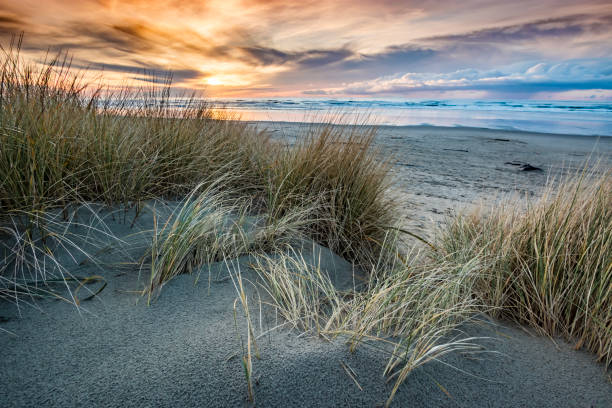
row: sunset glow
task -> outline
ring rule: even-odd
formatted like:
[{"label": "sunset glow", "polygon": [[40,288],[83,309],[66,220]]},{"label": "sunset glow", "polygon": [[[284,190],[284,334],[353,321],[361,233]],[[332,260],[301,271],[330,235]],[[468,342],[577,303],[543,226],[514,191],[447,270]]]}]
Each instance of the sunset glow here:
[{"label": "sunset glow", "polygon": [[465,2],[443,1],[306,1],[296,2],[245,0],[201,1],[89,0],[3,1],[0,5],[0,35],[5,47],[12,37],[24,33],[23,54],[40,60],[48,50],[67,50],[73,57],[73,67],[86,68],[89,76],[101,76],[116,84],[128,82],[149,84],[169,70],[177,87],[221,97],[311,96],[316,97],[467,97],[564,99],[610,99],[612,95],[612,4],[607,1],[520,1],[503,3],[471,0]]}]

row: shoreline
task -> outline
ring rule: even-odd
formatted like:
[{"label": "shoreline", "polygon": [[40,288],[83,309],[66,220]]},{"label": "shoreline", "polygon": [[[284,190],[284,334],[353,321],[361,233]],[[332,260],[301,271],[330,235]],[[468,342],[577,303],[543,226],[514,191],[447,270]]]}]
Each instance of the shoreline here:
[{"label": "shoreline", "polygon": [[[366,126],[371,126],[380,129],[396,129],[415,130],[422,129],[449,132],[459,131],[458,132],[468,131],[494,133],[505,133],[517,136],[538,136],[578,138],[612,139],[612,134],[608,135],[600,134],[593,134],[585,135],[573,133],[563,133],[545,132],[529,131],[517,129],[503,129],[482,127],[464,126],[447,126],[426,124],[412,125],[367,124]],[[283,121],[259,120],[232,120],[230,121],[244,122],[253,125],[269,124],[275,127],[282,125],[297,126],[302,127],[326,125],[326,122]],[[347,124],[335,124],[332,126],[354,126],[349,123]]]}]

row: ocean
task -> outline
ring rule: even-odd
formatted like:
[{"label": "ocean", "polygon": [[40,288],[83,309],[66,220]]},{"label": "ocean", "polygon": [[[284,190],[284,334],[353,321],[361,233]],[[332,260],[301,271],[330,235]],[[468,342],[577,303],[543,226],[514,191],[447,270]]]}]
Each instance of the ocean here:
[{"label": "ocean", "polygon": [[349,123],[364,121],[393,126],[421,125],[460,127],[471,127],[565,134],[612,136],[612,103],[606,102],[578,101],[540,101],[528,100],[504,101],[482,100],[409,100],[393,99],[387,100],[290,98],[292,99],[214,99],[213,101],[221,110],[230,110],[239,114],[242,120],[259,121],[320,122],[333,118],[337,121]]}]

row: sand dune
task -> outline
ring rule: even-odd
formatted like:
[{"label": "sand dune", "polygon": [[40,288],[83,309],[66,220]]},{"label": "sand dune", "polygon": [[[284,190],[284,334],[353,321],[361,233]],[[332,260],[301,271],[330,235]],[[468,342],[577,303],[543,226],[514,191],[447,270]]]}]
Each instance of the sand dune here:
[{"label": "sand dune", "polygon": [[[137,292],[146,284],[147,272],[123,261],[134,261],[144,254],[153,221],[151,212],[145,210],[132,226],[133,214],[96,209],[104,224],[123,244],[108,245],[103,231],[92,232],[80,246],[90,250],[102,248],[99,265],[63,258],[70,271],[77,276],[101,275],[109,285],[97,296],[77,308],[62,301],[40,300],[37,308],[0,301],[0,346],[2,350],[0,386],[1,406],[248,406],[245,377],[240,360],[247,326],[241,308],[234,308],[237,293],[229,274],[239,268],[246,281],[257,282],[248,257],[203,268],[197,285],[194,275],[183,275],[169,281],[150,307]],[[377,142],[384,154],[393,154],[397,190],[409,200],[405,210],[410,223],[426,228],[430,219],[439,220],[443,214],[517,187],[535,195],[549,176],[560,169],[575,167],[595,149],[609,168],[612,157],[612,139],[528,134],[477,129],[403,128],[382,128]],[[568,343],[531,334],[527,329],[479,318],[479,322],[463,327],[466,336],[480,336],[481,353],[456,354],[416,369],[402,385],[392,406],[508,406],[582,406],[612,407],[612,382],[609,372],[587,352],[574,350]],[[253,360],[255,406],[379,406],[385,402],[393,386],[382,375],[388,356],[378,345],[364,345],[351,354],[342,337],[331,341],[289,329],[274,311],[253,301],[251,305],[261,358]],[[352,266],[323,247],[305,241],[301,253],[329,273],[338,287],[349,287],[357,283]],[[291,141],[299,124],[266,124],[280,137]],[[545,171],[522,172],[505,162],[520,161],[540,167]],[[254,284],[246,288],[252,299],[266,299],[265,293]],[[176,203],[157,202],[154,207],[167,215]],[[79,217],[87,226],[95,224],[86,211]],[[345,366],[355,371],[355,379],[350,378]]]}]

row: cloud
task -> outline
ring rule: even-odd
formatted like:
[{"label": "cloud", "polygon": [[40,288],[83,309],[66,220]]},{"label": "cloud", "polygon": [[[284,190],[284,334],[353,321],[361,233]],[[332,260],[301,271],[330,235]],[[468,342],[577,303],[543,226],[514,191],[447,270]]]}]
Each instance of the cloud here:
[{"label": "cloud", "polygon": [[306,90],[302,93],[307,95],[408,95],[415,92],[432,91],[479,90],[483,91],[511,93],[536,93],[544,91],[554,92],[572,90],[599,89],[612,89],[612,59],[573,60],[554,63],[547,62],[523,63],[492,70],[464,69],[446,73],[417,73],[411,72],[398,75],[380,77],[372,80],[355,82],[334,88]]},{"label": "cloud", "polygon": [[113,64],[97,63],[89,66],[90,69],[98,70],[141,74],[148,77],[161,78],[169,76],[176,80],[193,79],[202,78],[208,75],[194,69],[165,69],[161,67],[148,65],[134,66],[118,64]]},{"label": "cloud", "polygon": [[[112,51],[134,55],[171,53],[185,56],[189,55],[209,59],[243,63],[254,67],[261,66],[276,66],[287,65],[296,69],[323,66],[345,60],[355,55],[353,51],[347,48],[325,49],[314,48],[300,51],[282,50],[255,43],[247,46],[231,45],[219,39],[212,40],[188,28],[177,30],[167,29],[137,21],[125,21],[114,24],[86,24],[82,22],[69,22],[63,28],[61,33],[55,34],[52,38],[33,32],[27,34],[25,49],[44,51],[51,47],[55,49],[66,49],[78,53],[83,50],[94,51],[101,51],[106,54]],[[22,22],[5,17],[7,21],[16,26]],[[4,21],[0,17],[0,24]]]},{"label": "cloud", "polygon": [[[466,0],[462,2],[444,1],[345,0],[288,2],[279,0],[121,0],[46,0],[42,2],[0,2],[0,43],[5,44],[10,36],[25,31],[23,54],[40,61],[47,50],[64,49],[95,71],[112,72],[112,82],[128,78],[151,82],[171,69],[179,86],[198,88],[204,86],[203,77],[214,76],[213,92],[245,92],[245,96],[262,94],[303,95],[355,91],[365,95],[386,93],[399,95],[416,90],[479,88],[511,91],[528,85],[542,89],[569,86],[594,86],[600,79],[588,77],[594,73],[586,59],[609,58],[612,52],[612,9],[606,1],[590,0],[578,4],[573,0],[516,1],[511,3]],[[573,62],[572,67],[552,66],[563,60]]]},{"label": "cloud", "polygon": [[17,26],[19,25],[24,23],[19,19],[17,17],[4,14],[0,14],[0,26],[4,27],[7,26]]},{"label": "cloud", "polygon": [[305,52],[297,53],[296,61],[298,66],[307,68],[325,66],[344,60],[354,55],[354,52],[348,49],[325,50],[313,49]]},{"label": "cloud", "polygon": [[[464,80],[473,79],[474,72],[479,71],[495,74],[496,67],[510,65],[519,61],[528,61],[540,58],[547,60],[557,60],[565,54],[568,58],[580,58],[584,55],[588,56],[591,48],[601,48],[605,42],[596,39],[593,46],[588,42],[595,34],[605,37],[612,37],[612,14],[597,15],[574,14],[568,16],[551,19],[542,19],[520,24],[507,25],[451,35],[419,38],[407,43],[390,45],[378,52],[366,53],[355,51],[330,69],[324,66],[307,72],[310,89],[306,89],[302,94],[323,94],[333,86],[325,87],[325,82],[335,82],[341,84],[350,81],[354,83],[369,82],[362,79],[372,76],[398,78],[408,71],[414,75],[430,74],[429,78],[439,74],[442,78],[448,72],[460,71],[464,76]],[[278,74],[275,80],[282,84],[295,83],[306,75],[302,72],[287,71]],[[569,37],[570,41],[565,41],[563,49],[554,45],[562,37]],[[419,87],[433,89],[434,85],[422,83]],[[401,89],[394,89],[390,93],[397,93]],[[404,87],[398,83],[397,88]],[[573,41],[580,45],[574,46]],[[383,84],[376,84],[384,88]]]},{"label": "cloud", "polygon": [[72,64],[73,68],[89,71],[93,71],[114,72],[130,74],[138,74],[128,77],[132,79],[154,83],[165,83],[169,77],[174,81],[179,82],[191,79],[203,79],[210,75],[194,69],[171,69],[149,64],[128,65],[126,64],[117,64],[94,62],[77,61]]},{"label": "cloud", "polygon": [[240,50],[244,55],[245,59],[256,65],[281,65],[287,62],[289,58],[289,54],[285,52],[272,48],[260,46],[251,46],[249,47],[241,47]]},{"label": "cloud", "polygon": [[91,26],[80,23],[73,23],[70,27],[73,36],[83,40],[77,48],[102,49],[109,46],[126,53],[153,53],[171,50],[176,53],[189,54],[197,54],[222,58],[226,56],[226,50],[214,42],[187,28],[180,31],[162,28],[152,24],[147,24],[135,20],[134,22],[123,22],[109,25]]},{"label": "cloud", "polygon": [[355,54],[353,58],[346,60],[340,67],[346,70],[369,71],[379,71],[395,72],[411,67],[418,68],[418,66],[439,56],[441,52],[428,47],[424,47],[414,44],[405,44],[401,45],[395,45],[389,46],[377,53],[365,53]]},{"label": "cloud", "polygon": [[304,51],[284,51],[272,48],[260,46],[252,46],[250,47],[242,47],[238,49],[244,54],[244,60],[254,65],[279,65],[290,64],[296,67],[309,68],[329,65],[344,60],[355,55],[354,52],[346,48],[332,49],[328,50],[320,49],[312,49]]},{"label": "cloud", "polygon": [[425,42],[470,43],[504,43],[518,41],[532,41],[542,38],[576,37],[583,34],[609,32],[612,24],[612,14],[598,16],[583,14],[578,15],[571,15],[557,18],[543,19],[521,24],[508,25],[478,30],[465,33],[430,37],[419,39]]},{"label": "cloud", "polygon": [[24,21],[17,17],[13,15],[0,12],[0,35],[14,35],[19,33],[21,29],[24,25]]}]

